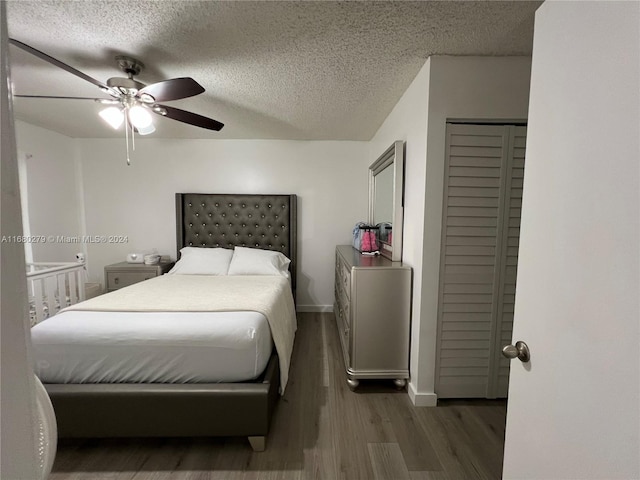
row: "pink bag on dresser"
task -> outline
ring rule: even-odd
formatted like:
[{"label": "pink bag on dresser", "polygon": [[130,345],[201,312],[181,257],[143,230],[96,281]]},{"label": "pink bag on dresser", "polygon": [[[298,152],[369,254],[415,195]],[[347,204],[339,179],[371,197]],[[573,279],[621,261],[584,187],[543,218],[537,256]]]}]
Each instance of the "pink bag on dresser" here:
[{"label": "pink bag on dresser", "polygon": [[353,232],[353,247],[363,253],[377,253],[379,250],[376,232],[376,227],[373,227],[362,222],[360,222],[355,225]]},{"label": "pink bag on dresser", "polygon": [[370,230],[364,230],[362,237],[362,243],[361,241],[362,252],[372,252],[378,250],[376,238],[374,233]]}]

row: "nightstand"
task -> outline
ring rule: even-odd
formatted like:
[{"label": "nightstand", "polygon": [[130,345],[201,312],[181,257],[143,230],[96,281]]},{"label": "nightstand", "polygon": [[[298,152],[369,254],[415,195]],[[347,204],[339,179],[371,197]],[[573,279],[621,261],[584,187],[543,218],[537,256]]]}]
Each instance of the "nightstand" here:
[{"label": "nightstand", "polygon": [[133,263],[121,262],[105,266],[105,290],[109,292],[161,275],[169,271],[173,266],[175,262],[163,262],[153,265],[148,265],[141,263],[135,264]]}]

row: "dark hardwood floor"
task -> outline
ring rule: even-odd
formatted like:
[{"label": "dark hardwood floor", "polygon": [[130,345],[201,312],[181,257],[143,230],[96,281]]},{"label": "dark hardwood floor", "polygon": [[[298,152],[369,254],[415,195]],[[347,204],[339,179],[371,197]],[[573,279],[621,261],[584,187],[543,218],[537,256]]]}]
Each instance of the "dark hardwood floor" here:
[{"label": "dark hardwood floor", "polygon": [[406,392],[396,392],[392,382],[362,382],[357,393],[351,392],[346,385],[343,361],[333,314],[300,314],[289,384],[276,409],[265,452],[254,454],[246,438],[97,439],[60,441],[51,480],[109,479],[162,480],[224,480],[327,479],[366,480],[497,479],[501,478],[506,406],[506,401],[441,401],[438,407],[413,407]]}]

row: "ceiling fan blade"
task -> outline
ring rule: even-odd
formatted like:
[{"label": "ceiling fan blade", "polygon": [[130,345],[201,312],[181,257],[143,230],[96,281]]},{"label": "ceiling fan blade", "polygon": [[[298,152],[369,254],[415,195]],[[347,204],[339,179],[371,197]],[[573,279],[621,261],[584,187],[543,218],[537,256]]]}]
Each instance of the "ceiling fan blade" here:
[{"label": "ceiling fan blade", "polygon": [[105,84],[91,77],[68,65],[36,49],[15,39],[10,38],[9,43],[31,54],[56,66],[103,89],[110,91],[110,88]]},{"label": "ceiling fan blade", "polygon": [[164,115],[153,110],[157,114],[185,123],[207,129],[218,131],[223,128],[224,124],[213,119],[190,112],[165,105],[154,105],[167,112]]},{"label": "ceiling fan blade", "polygon": [[190,77],[183,77],[163,81],[148,85],[140,90],[137,94],[146,94],[150,95],[158,102],[168,101],[186,98],[197,95],[206,91],[203,87]]},{"label": "ceiling fan blade", "polygon": [[117,102],[117,101],[109,99],[86,97],[61,96],[57,96],[35,95],[17,95],[17,94],[12,97],[19,98],[33,98],[56,99],[79,100],[90,100],[98,102],[104,101],[109,102],[113,102],[111,101]]}]

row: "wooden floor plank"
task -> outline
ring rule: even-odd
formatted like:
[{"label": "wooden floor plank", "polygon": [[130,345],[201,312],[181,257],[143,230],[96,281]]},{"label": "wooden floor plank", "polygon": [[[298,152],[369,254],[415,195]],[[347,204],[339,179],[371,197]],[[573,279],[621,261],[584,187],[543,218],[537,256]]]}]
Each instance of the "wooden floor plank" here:
[{"label": "wooden floor plank", "polygon": [[244,473],[251,459],[253,452],[246,438],[228,438],[217,453],[217,458],[214,464],[213,471],[212,480],[242,480],[244,477]]},{"label": "wooden floor plank", "polygon": [[375,480],[386,480],[390,479],[401,480],[410,480],[409,472],[399,446],[397,443],[369,443],[368,447]]},{"label": "wooden floor plank", "polygon": [[[331,372],[329,371],[328,350],[326,342],[326,327],[323,316],[317,313],[311,313],[305,321],[314,323],[309,331],[307,348],[300,350],[301,354],[313,357],[313,369],[304,368],[300,375],[304,377],[305,381],[301,386],[300,397],[309,398],[309,401],[301,402],[303,406],[302,424],[303,434],[303,478],[310,480],[320,480],[332,476],[335,469],[334,459],[335,453],[333,438],[334,427],[331,421],[329,401],[329,385],[331,381]],[[311,332],[321,332],[320,340]],[[307,364],[301,360],[300,366]]]},{"label": "wooden floor plank", "polygon": [[398,392],[390,381],[363,381],[356,392],[350,391],[346,383],[346,374],[333,314],[319,313],[300,313],[287,392],[278,401],[264,452],[253,452],[246,438],[98,439],[61,441],[50,480],[371,480],[394,480],[398,478],[418,480],[500,479],[506,406],[505,401],[449,400],[440,402],[438,407],[414,407],[405,392]]},{"label": "wooden floor plank", "polygon": [[388,412],[396,437],[409,471],[441,471],[443,468],[427,433],[420,425],[414,408],[411,404],[408,396],[404,395],[402,408],[398,408],[398,399],[386,397],[385,402],[385,406]]},{"label": "wooden floor plank", "polygon": [[502,429],[497,429],[490,423],[483,420],[485,418],[491,416],[487,414],[495,407],[475,407],[465,406],[460,409],[460,417],[465,429],[472,440],[474,450],[478,456],[484,459],[485,470],[490,478],[500,478],[502,474],[502,460],[504,445],[504,421],[502,421]]},{"label": "wooden floor plank", "polygon": [[[436,408],[420,408],[415,410],[423,429],[435,437],[431,443],[435,447],[445,471],[454,478],[492,479],[501,477],[502,454],[495,452],[499,457],[494,459],[485,456],[483,443],[485,439],[474,431],[470,431],[461,410],[464,406],[450,405],[445,403]],[[499,465],[499,472],[493,467]]]},{"label": "wooden floor plank", "polygon": [[[397,440],[392,421],[385,400],[387,394],[368,392],[366,393],[357,393],[359,403],[363,406],[360,410],[364,426],[364,439],[369,443],[395,443]],[[399,392],[395,392],[390,395],[405,395]]]},{"label": "wooden floor plank", "polygon": [[335,478],[347,480],[370,479],[374,476],[369,459],[367,442],[363,440],[366,428],[359,400],[359,395],[351,392],[346,383],[344,375],[345,369],[338,333],[334,322],[328,322],[329,329],[326,336],[329,355],[330,376],[333,380],[332,387],[329,392],[329,405],[334,435],[333,441],[335,445]]},{"label": "wooden floor plank", "polygon": [[431,472],[429,471],[410,471],[409,474],[411,480],[460,480],[460,477],[453,477],[449,476],[446,472],[442,471]]}]

